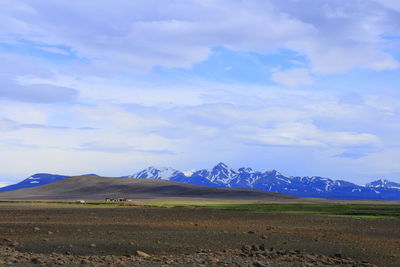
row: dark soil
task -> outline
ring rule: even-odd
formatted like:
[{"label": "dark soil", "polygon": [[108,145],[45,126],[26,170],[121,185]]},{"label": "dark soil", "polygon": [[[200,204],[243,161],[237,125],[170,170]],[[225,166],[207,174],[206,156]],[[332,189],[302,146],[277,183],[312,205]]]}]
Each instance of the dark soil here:
[{"label": "dark soil", "polygon": [[[105,265],[116,263],[122,265],[150,265],[159,266],[163,264],[192,265],[261,266],[271,264],[275,266],[339,265],[358,266],[369,266],[373,264],[380,266],[400,266],[400,221],[395,219],[391,220],[374,220],[287,214],[267,214],[238,211],[227,211],[192,208],[108,207],[78,207],[47,205],[1,204],[0,211],[0,265],[8,262],[25,266],[31,264],[88,265],[92,264]],[[151,257],[137,255],[138,250],[146,253]]]}]

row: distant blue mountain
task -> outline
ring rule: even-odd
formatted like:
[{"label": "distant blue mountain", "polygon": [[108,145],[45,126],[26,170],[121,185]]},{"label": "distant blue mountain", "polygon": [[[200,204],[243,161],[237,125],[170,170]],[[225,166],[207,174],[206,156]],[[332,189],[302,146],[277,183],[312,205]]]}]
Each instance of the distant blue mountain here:
[{"label": "distant blue mountain", "polygon": [[[229,167],[225,163],[220,163],[210,169],[205,169],[187,172],[183,172],[167,167],[160,168],[150,167],[132,175],[122,176],[126,178],[144,178],[161,179],[198,185],[216,187],[256,189],[275,192],[289,194],[301,197],[311,197],[332,199],[355,200],[400,200],[400,184],[386,180],[380,179],[364,185],[359,185],[342,180],[336,180],[315,176],[309,177],[287,176],[275,170],[257,171],[244,167],[236,170]],[[18,189],[35,187],[51,183],[69,177],[69,176],[40,173],[32,176],[16,184],[7,186],[0,188],[0,192],[4,192]],[[95,174],[87,174],[84,176],[99,176]]]},{"label": "distant blue mountain", "polygon": [[[0,188],[0,192],[3,192],[15,190],[19,189],[36,187],[54,182],[55,182],[71,176],[59,175],[44,173],[39,173],[33,175],[18,183]],[[98,176],[100,175],[90,173],[92,174],[85,174],[81,176]]]},{"label": "distant blue mountain", "polygon": [[237,170],[230,168],[225,163],[219,163],[211,169],[206,169],[188,172],[183,172],[170,168],[160,168],[150,167],[140,172],[124,177],[137,178],[143,178],[162,179],[192,184],[216,187],[243,188],[257,189],[281,193],[289,194],[301,197],[309,197],[350,200],[400,200],[400,184],[380,179],[363,186],[341,180],[334,180],[317,176],[307,177],[291,176],[287,176],[275,170],[270,170],[261,172],[252,170],[251,168],[240,168]]},{"label": "distant blue mountain", "polygon": [[11,185],[0,188],[0,192],[4,192],[9,191],[26,188],[30,188],[39,186],[51,183],[65,178],[69,176],[59,175],[57,175],[45,173],[37,173],[39,174],[35,174],[16,184]]}]

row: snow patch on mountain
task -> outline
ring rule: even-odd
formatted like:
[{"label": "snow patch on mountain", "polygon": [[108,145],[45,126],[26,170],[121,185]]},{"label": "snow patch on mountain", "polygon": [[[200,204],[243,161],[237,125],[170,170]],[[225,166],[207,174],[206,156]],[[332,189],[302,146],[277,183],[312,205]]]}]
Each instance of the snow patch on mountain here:
[{"label": "snow patch on mountain", "polygon": [[9,185],[9,183],[5,182],[0,182],[0,188],[4,187]]},{"label": "snow patch on mountain", "polygon": [[197,171],[194,169],[186,171],[183,172],[183,174],[187,177],[189,177],[195,172]]},{"label": "snow patch on mountain", "polygon": [[377,180],[367,184],[366,187],[375,188],[391,188],[400,189],[400,183],[391,182],[391,181],[384,179],[380,179],[378,180]]},{"label": "snow patch on mountain", "polygon": [[45,173],[37,173],[39,174],[35,174],[16,184],[10,185],[3,187],[0,188],[0,192],[4,192],[9,191],[26,188],[36,187],[39,186],[54,182],[65,178],[69,176],[51,174]]},{"label": "snow patch on mountain", "polygon": [[151,166],[137,173],[128,176],[124,176],[124,177],[129,178],[145,178],[158,179],[169,180],[173,177],[181,173],[173,168],[165,167],[158,168],[153,166]]}]

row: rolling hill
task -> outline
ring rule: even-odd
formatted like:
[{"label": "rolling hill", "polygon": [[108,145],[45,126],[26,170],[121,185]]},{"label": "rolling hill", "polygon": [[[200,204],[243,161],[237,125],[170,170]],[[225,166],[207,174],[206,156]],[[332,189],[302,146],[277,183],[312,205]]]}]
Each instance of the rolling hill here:
[{"label": "rolling hill", "polygon": [[194,185],[164,180],[148,179],[120,178],[113,178],[90,176],[78,176],[74,177],[70,177],[38,187],[22,189],[0,193],[0,200],[74,200],[78,199],[93,200],[101,200],[107,197],[118,198],[128,198],[137,199],[173,197],[220,199],[251,200],[264,200],[262,199],[276,200],[295,199],[295,197],[288,195],[258,190],[247,189],[217,188]]}]

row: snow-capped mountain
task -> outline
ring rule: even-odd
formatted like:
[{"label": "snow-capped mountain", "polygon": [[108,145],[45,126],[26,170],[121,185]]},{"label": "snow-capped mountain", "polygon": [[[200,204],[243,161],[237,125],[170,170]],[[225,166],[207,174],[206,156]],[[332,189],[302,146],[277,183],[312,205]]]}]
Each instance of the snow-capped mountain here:
[{"label": "snow-capped mountain", "polygon": [[[40,186],[61,180],[71,176],[60,175],[45,173],[39,173],[31,176],[18,183],[0,188],[0,192],[3,192],[15,190],[27,188],[37,187]],[[96,174],[91,173],[89,174],[84,174],[81,176],[99,176]]]},{"label": "snow-capped mountain", "polygon": [[37,173],[39,174],[35,174],[16,184],[11,185],[0,188],[0,192],[4,192],[14,190],[26,188],[30,188],[39,186],[54,182],[65,178],[69,176],[59,175],[57,175],[45,173]]},{"label": "snow-capped mountain", "polygon": [[400,189],[400,183],[397,183],[389,181],[385,179],[380,179],[375,181],[374,181],[366,185],[367,187],[376,188],[396,189]]},{"label": "snow-capped mountain", "polygon": [[[313,197],[335,199],[339,199],[360,200],[364,199],[377,200],[400,200],[400,184],[382,179],[374,181],[365,185],[359,185],[342,180],[337,180],[316,176],[309,177],[289,176],[283,174],[275,170],[257,171],[250,168],[245,168],[233,169],[222,162],[210,169],[194,170],[184,172],[171,168],[162,168],[150,167],[139,172],[125,177],[128,178],[147,178],[168,180],[198,185],[217,187],[224,187],[256,189],[288,194],[303,197]],[[40,186],[63,179],[69,176],[40,173],[31,176],[24,180],[16,184],[7,186],[0,188],[0,192]],[[95,174],[87,174],[84,176],[98,176]]]},{"label": "snow-capped mountain", "polygon": [[125,176],[122,177],[126,178],[144,178],[161,179],[168,180],[172,177],[180,176],[181,175],[185,176],[183,173],[176,170],[172,168],[164,167],[158,168],[151,166],[137,173],[131,175]]},{"label": "snow-capped mountain", "polygon": [[218,187],[246,188],[263,190],[276,192],[290,194],[302,197],[314,197],[336,199],[353,199],[400,200],[400,184],[384,180],[378,180],[363,186],[342,180],[336,180],[315,176],[309,177],[287,176],[275,170],[268,170],[262,172],[243,167],[236,170],[223,163],[220,163],[210,169],[204,169],[196,171],[183,172],[170,168],[158,168],[150,167],[140,172],[124,177],[135,178],[143,178],[162,179],[193,184],[200,185]]}]

